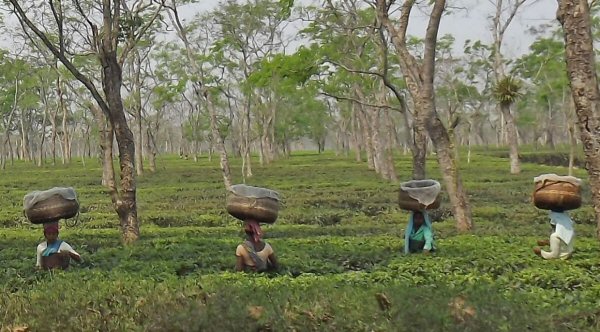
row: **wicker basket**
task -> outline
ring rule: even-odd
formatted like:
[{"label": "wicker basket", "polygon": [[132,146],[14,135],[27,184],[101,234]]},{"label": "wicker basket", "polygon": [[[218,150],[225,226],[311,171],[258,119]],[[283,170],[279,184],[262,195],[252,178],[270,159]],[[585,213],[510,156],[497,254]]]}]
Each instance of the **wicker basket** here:
[{"label": "wicker basket", "polygon": [[427,206],[424,205],[415,199],[409,196],[410,195],[406,192],[400,189],[399,194],[399,207],[405,210],[416,211],[431,210],[439,208],[441,203],[441,200],[439,194],[436,198],[434,202]]},{"label": "wicker basket", "polygon": [[271,224],[275,222],[278,216],[279,206],[279,202],[275,199],[268,197],[259,198],[245,197],[231,193],[228,195],[226,207],[228,213],[239,220],[253,219],[263,223]]},{"label": "wicker basket", "polygon": [[579,208],[582,202],[580,186],[574,184],[569,182],[555,181],[546,181],[536,182],[533,194],[533,202],[536,207],[540,209],[550,210],[560,212]]},{"label": "wicker basket", "polygon": [[[399,193],[399,207],[406,210],[415,211],[432,210],[440,207],[440,197],[439,193],[441,188],[440,183],[434,180],[429,179],[425,180],[412,180],[401,183]],[[432,202],[428,205],[423,204],[418,200],[431,201],[435,194],[435,197]],[[415,197],[420,198],[418,199],[411,197],[411,193]]]},{"label": "wicker basket", "polygon": [[29,221],[35,224],[39,224],[57,221],[61,219],[73,218],[79,212],[79,204],[77,200],[66,199],[60,195],[56,194],[42,201],[37,202],[30,208],[25,210],[25,214]]},{"label": "wicker basket", "polygon": [[57,268],[66,269],[69,267],[70,263],[70,257],[67,257],[69,256],[57,253],[49,256],[44,256],[41,261],[41,265],[43,269],[53,269]]}]

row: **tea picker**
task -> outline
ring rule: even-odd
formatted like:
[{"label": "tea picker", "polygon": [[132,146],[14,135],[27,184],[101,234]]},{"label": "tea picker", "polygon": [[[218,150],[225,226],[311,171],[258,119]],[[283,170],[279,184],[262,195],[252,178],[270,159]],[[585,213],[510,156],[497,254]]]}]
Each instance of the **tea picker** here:
[{"label": "tea picker", "polygon": [[431,221],[427,211],[439,208],[440,204],[440,196],[441,186],[439,182],[434,180],[413,180],[401,183],[399,194],[399,204],[400,208],[410,211],[409,221],[405,230],[404,239],[404,254],[420,252],[428,253],[436,250],[435,245]]},{"label": "tea picker", "polygon": [[553,231],[550,236],[549,240],[541,240],[537,242],[539,246],[550,245],[550,251],[545,251],[536,246],[533,250],[535,254],[545,259],[567,259],[572,256],[574,245],[574,223],[565,211],[579,208],[581,205],[581,180],[572,176],[561,176],[554,174],[544,174],[534,178],[535,187],[533,195],[533,203],[538,209],[550,210],[549,216]]},{"label": "tea picker", "polygon": [[262,271],[278,268],[277,260],[272,247],[266,242],[262,240],[263,233],[259,223],[273,224],[276,220],[278,216],[279,206],[279,194],[275,191],[264,188],[250,186],[243,184],[239,184],[231,186],[226,205],[227,212],[232,216],[242,221],[244,231],[246,235],[246,240],[236,248],[236,271]]},{"label": "tea picker", "polygon": [[60,268],[64,269],[68,268],[71,259],[81,262],[81,256],[66,242],[58,239],[59,227],[59,220],[71,218],[79,214],[79,203],[75,192],[73,188],[56,187],[45,191],[34,191],[25,195],[23,201],[24,213],[28,220],[34,224],[42,224],[45,240],[37,246],[37,251],[36,267],[46,269]]}]

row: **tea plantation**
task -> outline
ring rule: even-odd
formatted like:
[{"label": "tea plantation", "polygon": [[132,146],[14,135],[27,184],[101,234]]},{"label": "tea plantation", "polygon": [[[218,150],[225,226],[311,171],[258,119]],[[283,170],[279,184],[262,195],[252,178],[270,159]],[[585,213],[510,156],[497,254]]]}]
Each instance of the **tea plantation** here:
[{"label": "tea plantation", "polygon": [[[97,161],[39,168],[21,161],[7,167],[0,178],[0,289],[0,331],[414,331],[600,331],[600,261],[588,186],[584,186],[584,205],[571,213],[577,231],[574,257],[567,261],[544,261],[531,252],[538,239],[547,239],[550,232],[547,212],[536,209],[530,202],[534,176],[545,173],[567,174],[563,167],[524,162],[522,175],[510,175],[508,161],[495,153],[483,150],[473,155],[469,164],[462,158],[461,174],[471,202],[475,229],[465,235],[456,232],[447,196],[443,196],[442,207],[432,214],[439,251],[431,255],[403,255],[403,230],[409,215],[397,207],[398,185],[381,181],[366,165],[332,153],[296,153],[269,166],[254,165],[254,175],[246,184],[274,189],[284,197],[277,223],[263,227],[266,240],[273,245],[282,266],[278,272],[259,274],[234,273],[235,249],[242,238],[240,223],[225,212],[225,194],[217,158],[202,157],[198,162],[171,157],[161,157],[158,171],[138,177],[138,206],[143,236],[134,246],[121,245],[117,217],[100,182],[102,169]],[[22,198],[28,191],[48,189],[55,186],[73,186],[77,191],[82,209],[75,226],[61,221],[61,238],[71,244],[85,260],[65,271],[35,271],[35,246],[44,239],[40,226],[30,224],[22,215]],[[410,156],[398,156],[397,169],[402,180],[411,179]],[[435,158],[428,159],[429,178],[440,179]],[[231,169],[240,183],[241,161],[233,159]],[[578,168],[574,175],[587,180],[586,172]]]}]

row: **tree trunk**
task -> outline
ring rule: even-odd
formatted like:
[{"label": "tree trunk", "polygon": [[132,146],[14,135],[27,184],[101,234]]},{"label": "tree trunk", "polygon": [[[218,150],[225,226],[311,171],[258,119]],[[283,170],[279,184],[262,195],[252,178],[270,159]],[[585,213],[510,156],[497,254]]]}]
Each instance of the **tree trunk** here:
[{"label": "tree trunk", "polygon": [[112,49],[105,46],[111,41],[105,40],[100,58],[103,65],[103,87],[109,109],[109,118],[117,141],[119,154],[121,182],[121,194],[117,191],[116,187],[110,188],[113,204],[120,220],[123,241],[127,244],[136,241],[139,237],[139,226],[137,214],[136,196],[135,159],[135,145],[132,132],[128,126],[125,116],[121,97],[122,77],[121,67],[117,60],[116,53],[116,49]]},{"label": "tree trunk", "polygon": [[361,150],[361,146],[359,138],[360,133],[360,129],[357,112],[358,112],[356,103],[352,103],[351,106],[351,124],[350,122],[351,128],[351,140],[354,151],[355,159],[356,162],[362,162]]},{"label": "tree trunk", "polygon": [[62,116],[62,133],[60,136],[61,140],[62,154],[62,163],[65,164],[70,163],[71,154],[70,151],[70,141],[69,130],[67,121],[68,117],[68,109],[65,104],[64,99],[61,81],[59,75],[57,79],[57,89],[58,107],[61,112]]},{"label": "tree trunk", "polygon": [[371,132],[370,128],[369,123],[366,118],[365,112],[362,105],[358,104],[357,109],[358,123],[360,127],[360,135],[361,135],[365,150],[367,159],[367,163],[368,169],[373,170],[375,169],[373,153],[373,149]]},{"label": "tree trunk", "polygon": [[142,61],[138,51],[136,49],[131,60],[131,65],[133,69],[133,89],[132,93],[134,98],[133,107],[135,124],[138,135],[135,136],[135,166],[138,177],[142,175],[144,171],[143,166],[143,140],[142,115],[141,85],[140,73],[142,65]]},{"label": "tree trunk", "polygon": [[[46,132],[45,132],[48,114],[48,106],[47,101],[45,96],[44,97],[44,112],[41,130],[40,131],[40,141],[38,155],[37,166],[40,167],[43,165],[44,159],[44,150],[45,136]],[[45,90],[44,93],[45,94]]]},{"label": "tree trunk", "polygon": [[552,105],[549,100],[547,105],[548,111],[548,116],[546,126],[546,136],[545,145],[550,147],[553,150],[555,150],[555,142],[553,129],[553,109]]},{"label": "tree trunk", "polygon": [[386,151],[386,166],[388,175],[388,179],[393,183],[398,182],[398,178],[397,173],[395,167],[393,153],[393,147],[395,142],[396,134],[395,126],[389,110],[385,110],[385,123],[387,124],[386,128],[387,138],[387,143],[385,147]]},{"label": "tree trunk", "polygon": [[427,112],[427,129],[437,153],[438,163],[441,169],[444,180],[452,206],[453,212],[457,222],[456,226],[459,231],[467,231],[472,230],[471,211],[466,192],[463,187],[461,178],[459,172],[458,163],[455,158],[454,147],[435,109],[435,104],[424,100]]},{"label": "tree trunk", "polygon": [[220,164],[222,172],[225,188],[228,189],[232,186],[230,170],[228,161],[227,152],[225,146],[224,141],[219,132],[217,118],[215,109],[210,96],[207,91],[205,93],[205,98],[209,112],[210,116],[211,128],[213,139],[216,144],[218,150],[220,154]]},{"label": "tree trunk", "polygon": [[415,110],[415,119],[413,123],[413,141],[411,146],[413,151],[411,151],[413,158],[413,179],[417,180],[426,179],[426,169],[427,147],[428,143],[427,130],[425,126],[424,120],[422,115],[418,115],[417,110]]},{"label": "tree trunk", "polygon": [[409,110],[408,105],[405,98],[403,98],[399,101],[403,110],[404,126],[405,127],[407,144],[412,154],[412,163],[413,167],[412,172],[412,178],[416,180],[426,179],[426,165],[427,143],[427,138],[428,140],[426,129],[422,120],[417,121],[417,119],[413,120],[412,131],[410,125],[408,116]]},{"label": "tree trunk", "polygon": [[28,128],[29,124],[26,120],[25,110],[21,110],[20,115],[20,124],[21,142],[20,159],[27,161],[31,160],[30,156],[29,141],[29,130]]},{"label": "tree trunk", "polygon": [[575,128],[573,124],[569,123],[568,125],[569,139],[569,155],[568,170],[568,174],[570,177],[573,173],[574,164],[576,147],[577,147],[577,141],[575,135]]},{"label": "tree trunk", "polygon": [[[5,132],[3,143],[3,150],[6,150],[7,145],[11,146],[10,145],[10,130],[7,129],[11,127],[11,126],[13,118],[16,108],[16,100],[15,98],[14,104],[12,108],[8,117],[8,119],[5,124],[6,131]],[[6,159],[7,159],[9,155],[9,151],[3,151],[6,152],[6,157],[2,157],[2,169],[4,170],[6,166]],[[15,97],[16,99],[16,94],[18,91],[18,84],[16,87]],[[12,159],[12,147],[10,147],[10,155]]]},{"label": "tree trunk", "polygon": [[146,129],[147,135],[146,143],[147,145],[148,161],[148,165],[150,172],[154,173],[156,170],[156,160],[157,148],[153,133],[149,125]]},{"label": "tree trunk", "polygon": [[508,138],[509,148],[510,152],[509,153],[510,163],[511,171],[510,169],[511,174],[520,174],[520,164],[518,152],[518,136],[516,124],[510,110],[510,105],[506,103],[502,103],[500,107],[506,123],[506,129]]},{"label": "tree trunk", "polygon": [[[371,109],[358,104],[359,112],[359,117],[361,125],[363,138],[366,148],[368,167],[370,169],[375,170],[376,173],[381,174],[381,158],[382,160],[379,138],[379,110],[375,108]],[[361,88],[355,85],[355,92],[360,101],[367,101]]]},{"label": "tree trunk", "polygon": [[590,9],[587,0],[559,0],[558,5],[557,17],[563,27],[565,42],[567,70],[576,111],[578,127],[585,155],[591,191],[597,226],[597,236],[600,240],[600,93],[595,65],[595,52],[591,27]]},{"label": "tree trunk", "polygon": [[251,145],[250,139],[251,133],[251,128],[250,123],[251,119],[250,114],[251,101],[250,97],[247,97],[247,100],[244,106],[244,113],[245,119],[241,121],[240,131],[242,135],[242,172],[244,180],[248,178],[253,176],[252,170],[251,159],[251,155],[250,151]]}]

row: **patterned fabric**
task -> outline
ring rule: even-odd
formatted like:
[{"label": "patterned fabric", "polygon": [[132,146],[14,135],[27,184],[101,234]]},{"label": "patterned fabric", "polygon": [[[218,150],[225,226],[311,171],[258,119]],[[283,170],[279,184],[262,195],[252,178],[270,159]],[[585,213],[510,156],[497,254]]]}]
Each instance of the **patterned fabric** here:
[{"label": "patterned fabric", "polygon": [[58,253],[61,245],[63,241],[59,240],[55,240],[53,244],[47,245],[47,248],[42,252],[42,256],[45,257],[47,257],[53,254]]},{"label": "patterned fabric", "polygon": [[411,210],[408,224],[405,230],[404,242],[404,253],[406,254],[410,253],[410,244],[411,236],[413,240],[422,240],[426,242],[424,249],[429,250],[436,249],[433,241],[433,235],[432,226],[429,215],[426,211],[422,211],[424,222],[420,228],[420,229],[415,232],[413,226],[414,213]]},{"label": "patterned fabric", "polygon": [[255,267],[257,271],[263,271],[267,269],[267,261],[262,259],[257,253],[256,251],[253,243],[249,241],[245,241],[243,244],[244,247],[249,254],[253,261],[255,265]]},{"label": "patterned fabric", "polygon": [[551,224],[556,226],[556,233],[561,240],[568,244],[571,243],[574,236],[574,230],[573,223],[570,217],[564,212],[557,212],[551,211],[550,214]]}]

